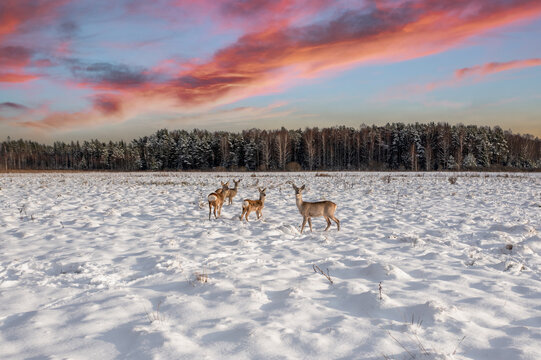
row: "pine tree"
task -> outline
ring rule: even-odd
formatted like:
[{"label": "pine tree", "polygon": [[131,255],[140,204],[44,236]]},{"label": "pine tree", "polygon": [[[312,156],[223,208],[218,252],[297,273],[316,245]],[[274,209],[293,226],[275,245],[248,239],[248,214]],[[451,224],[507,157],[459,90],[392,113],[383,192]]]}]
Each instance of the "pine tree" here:
[{"label": "pine tree", "polygon": [[192,144],[191,146],[192,139],[190,135],[186,131],[182,131],[178,136],[174,151],[175,155],[176,168],[185,170],[192,169],[193,160],[192,153]]},{"label": "pine tree", "polygon": [[257,166],[257,146],[253,138],[250,138],[248,142],[245,144],[244,149],[244,157],[245,165],[248,170],[255,170]]},{"label": "pine tree", "polygon": [[496,126],[490,133],[489,140],[491,144],[492,153],[491,154],[491,162],[498,165],[502,166],[507,165],[508,161],[509,149],[508,144],[503,131],[500,127]]},{"label": "pine tree", "polygon": [[445,166],[448,170],[449,169],[453,170],[458,168],[458,166],[453,156],[451,155],[449,155]]},{"label": "pine tree", "polygon": [[467,169],[473,169],[477,167],[477,162],[474,155],[472,153],[468,153],[464,159],[463,163],[463,167]]},{"label": "pine tree", "polygon": [[389,124],[382,126],[361,126],[358,130],[342,126],[320,129],[262,131],[253,129],[241,133],[215,132],[196,130],[191,132],[159,130],[154,134],[135,139],[128,144],[122,141],[105,143],[95,139],[89,141],[64,143],[57,141],[50,145],[40,144],[32,141],[8,139],[0,143],[0,169],[85,169],[146,170],[185,169],[206,169],[217,166],[238,168],[244,166],[252,170],[283,169],[289,164],[306,169],[334,169],[338,170],[367,168],[372,169],[390,168],[394,169],[407,168],[420,170],[459,169],[463,166],[488,168],[513,167],[524,169],[539,168],[541,161],[541,140],[532,136],[515,134],[498,128],[428,123],[411,125]]},{"label": "pine tree", "polygon": [[488,139],[487,132],[487,128],[481,127],[483,128],[479,128],[476,134],[475,139],[476,146],[475,151],[477,162],[480,167],[490,167],[490,162],[492,151],[491,145]]}]

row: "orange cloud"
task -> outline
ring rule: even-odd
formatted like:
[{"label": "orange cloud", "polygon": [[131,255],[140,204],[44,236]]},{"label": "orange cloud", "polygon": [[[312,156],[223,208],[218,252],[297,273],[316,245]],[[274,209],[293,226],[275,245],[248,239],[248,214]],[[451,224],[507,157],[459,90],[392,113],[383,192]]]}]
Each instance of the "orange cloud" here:
[{"label": "orange cloud", "polygon": [[0,48],[0,67],[3,71],[0,74],[0,83],[21,83],[36,79],[39,76],[24,73],[24,69],[30,62],[32,51],[27,48],[19,46],[5,46]]},{"label": "orange cloud", "polygon": [[54,129],[74,129],[121,122],[139,115],[147,113],[159,114],[162,113],[170,113],[178,110],[178,107],[169,99],[165,97],[151,97],[145,98],[142,94],[133,95],[126,93],[121,94],[107,93],[102,93],[91,98],[92,105],[87,110],[72,112],[51,112],[46,108],[39,109],[39,111],[31,110],[24,114],[8,119],[13,125],[47,131]]},{"label": "orange cloud", "polygon": [[437,80],[429,83],[421,84],[411,84],[404,86],[399,86],[390,90],[384,95],[376,97],[376,101],[401,100],[413,97],[411,96],[429,93],[438,89],[462,85],[468,78],[475,76],[485,77],[484,76],[505,71],[520,69],[537,66],[541,66],[541,59],[534,58],[534,59],[517,60],[506,62],[491,62],[486,64],[470,67],[462,68],[455,71],[454,76],[446,79]]},{"label": "orange cloud", "polygon": [[322,71],[337,70],[368,62],[399,61],[434,54],[460,44],[472,36],[509,23],[541,14],[541,2],[533,0],[495,4],[491,1],[440,1],[436,3],[429,1],[407,2],[393,8],[385,8],[381,3],[379,8],[346,12],[330,21],[302,27],[270,28],[259,32],[246,34],[235,43],[217,52],[210,61],[190,68],[180,73],[178,78],[166,86],[166,92],[176,94],[181,102],[188,105],[212,102],[239,92],[246,94],[259,93],[258,88],[278,78],[285,82],[291,82],[302,77],[318,76]]},{"label": "orange cloud", "polygon": [[[262,4],[269,7],[276,16],[270,16],[263,27],[242,36],[234,43],[216,52],[208,61],[196,64],[192,61],[179,65],[179,70],[173,77],[166,80],[155,80],[147,71],[138,73],[120,66],[97,64],[85,69],[80,85],[98,90],[114,91],[117,97],[115,106],[123,110],[114,113],[114,117],[122,120],[138,114],[156,111],[157,104],[166,104],[168,110],[179,111],[194,107],[211,107],[255,95],[278,90],[305,78],[318,76],[323,72],[338,71],[365,63],[395,62],[435,54],[457,46],[474,36],[499,27],[541,15],[541,2],[536,0],[497,1],[493,0],[448,0],[390,1],[380,0],[364,8],[347,10],[332,18],[322,17],[319,23],[295,26],[289,17],[279,16],[292,6],[304,2],[282,1],[275,3],[261,0]],[[95,103],[86,115],[79,113],[65,115],[59,114],[44,119],[42,124],[54,128],[101,123],[101,119],[113,116]],[[234,14],[255,13],[259,10],[246,4],[231,10]],[[203,1],[203,6],[217,6],[218,2]],[[289,16],[297,16],[298,12],[293,11]]]},{"label": "orange cloud", "polygon": [[34,75],[27,74],[5,73],[0,73],[0,83],[4,82],[5,83],[20,83],[30,81],[38,78],[38,76]]},{"label": "orange cloud", "polygon": [[[319,12],[329,7],[339,5],[339,2],[335,0],[252,0],[248,1],[228,0],[217,1],[213,0],[200,0],[196,1],[188,0],[169,0],[170,5],[186,14],[190,14],[190,20],[195,21],[206,21],[211,16],[220,29],[228,29],[232,28],[243,29],[253,32],[256,31],[263,31],[272,28],[276,29],[286,27],[301,20]],[[168,17],[171,15],[161,12],[156,15],[162,17]]]},{"label": "orange cloud", "polygon": [[0,74],[0,82],[5,83],[20,83],[25,82],[39,78],[40,75],[24,73],[24,68],[31,65],[31,58],[34,53],[32,49],[26,47],[13,45],[3,45],[14,41],[9,41],[11,36],[20,34],[44,25],[53,22],[56,17],[56,10],[61,6],[69,2],[71,0],[2,0],[0,3],[0,68],[2,71]]},{"label": "orange cloud", "polygon": [[3,37],[12,34],[20,30],[23,25],[31,24],[33,26],[49,23],[54,20],[54,13],[56,9],[69,2],[69,0],[37,0],[2,0],[0,3],[0,44]]},{"label": "orange cloud", "polygon": [[504,62],[493,62],[477,66],[464,68],[455,71],[455,77],[458,79],[462,79],[466,77],[473,76],[484,76],[490,74],[511,70],[532,67],[537,66],[541,66],[541,59],[537,58],[532,59],[519,60]]}]

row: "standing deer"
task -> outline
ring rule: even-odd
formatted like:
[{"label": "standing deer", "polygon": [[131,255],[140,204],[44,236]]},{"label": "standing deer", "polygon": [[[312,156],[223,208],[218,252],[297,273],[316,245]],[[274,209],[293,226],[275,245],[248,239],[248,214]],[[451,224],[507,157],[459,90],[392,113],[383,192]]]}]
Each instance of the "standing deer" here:
[{"label": "standing deer", "polygon": [[240,217],[241,222],[244,215],[247,222],[249,217],[250,212],[255,211],[257,215],[258,220],[262,215],[262,209],[263,209],[266,196],[266,188],[263,189],[259,188],[258,189],[260,196],[259,200],[254,200],[244,199],[242,207],[242,213]]},{"label": "standing deer", "polygon": [[227,197],[229,200],[228,206],[229,205],[233,204],[232,203],[233,198],[237,195],[238,189],[238,184],[240,183],[241,179],[237,180],[233,180],[234,184],[235,184],[234,188],[230,189],[226,195],[226,199]]},{"label": "standing deer", "polygon": [[336,208],[336,204],[330,201],[308,202],[304,202],[302,199],[302,192],[305,188],[305,185],[299,188],[292,183],[292,185],[295,191],[296,199],[296,204],[300,213],[303,217],[303,221],[301,229],[301,235],[307,220],[311,231],[312,231],[312,227],[311,218],[323,216],[327,222],[327,226],[325,229],[326,232],[331,225],[331,218],[337,225],[338,231],[340,228],[340,222],[334,215]]},{"label": "standing deer", "polygon": [[214,208],[214,215],[217,219],[216,212],[218,209],[218,218],[221,214],[221,211],[226,194],[229,189],[228,186],[229,182],[225,183],[221,182],[222,188],[219,189],[212,193],[208,195],[209,209],[209,219],[210,221],[211,217],[212,208]]}]

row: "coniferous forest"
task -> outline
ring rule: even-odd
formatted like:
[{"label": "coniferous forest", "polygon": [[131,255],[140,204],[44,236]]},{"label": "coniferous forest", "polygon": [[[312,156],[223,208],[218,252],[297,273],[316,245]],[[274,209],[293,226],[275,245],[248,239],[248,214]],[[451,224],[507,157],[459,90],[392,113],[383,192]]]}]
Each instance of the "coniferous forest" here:
[{"label": "coniferous forest", "polygon": [[187,131],[162,129],[151,135],[138,138],[131,141],[105,142],[94,140],[79,142],[56,142],[50,146],[31,141],[7,139],[0,144],[0,170],[107,170],[126,171],[149,170],[236,170],[265,171],[286,170],[290,171],[313,170],[405,170],[422,171],[445,170],[541,170],[541,139],[528,135],[513,134],[498,127],[451,125],[446,123],[412,124],[393,123],[382,126],[369,126],[363,125],[358,128],[344,127],[268,130],[251,129],[239,133],[219,131],[215,132],[200,130]]}]

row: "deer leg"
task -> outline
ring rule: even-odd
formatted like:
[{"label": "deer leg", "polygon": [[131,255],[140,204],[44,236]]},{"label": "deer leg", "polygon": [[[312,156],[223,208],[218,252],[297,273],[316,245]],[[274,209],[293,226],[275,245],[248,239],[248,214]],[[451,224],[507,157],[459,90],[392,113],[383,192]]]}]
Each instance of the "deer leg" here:
[{"label": "deer leg", "polygon": [[211,219],[211,215],[212,209],[211,204],[209,201],[209,220]]},{"label": "deer leg", "polygon": [[340,222],[333,214],[332,218],[335,223],[336,221],[337,227],[338,232],[340,229]]},{"label": "deer leg", "polygon": [[249,208],[246,213],[246,216],[245,216],[247,223],[249,221],[248,218],[249,215],[251,211],[250,210]]},{"label": "deer leg", "polygon": [[244,207],[242,210],[242,214],[241,214],[240,219],[242,222],[242,219],[245,213],[246,213],[246,209]]},{"label": "deer leg", "polygon": [[304,228],[307,221],[307,218],[305,217],[303,217],[303,222],[301,228],[301,235],[302,233]]},{"label": "deer leg", "polygon": [[221,212],[223,204],[223,202],[220,206],[219,204],[218,212],[218,216],[221,217]]},{"label": "deer leg", "polygon": [[327,231],[331,225],[331,221],[330,221],[329,217],[325,217],[326,223],[327,221],[327,226],[324,231]]},{"label": "deer leg", "polygon": [[310,228],[311,233],[312,231],[312,224],[310,216],[308,219],[308,223]]},{"label": "deer leg", "polygon": [[257,218],[258,220],[261,216],[261,211],[260,210],[256,210]]},{"label": "deer leg", "polygon": [[216,209],[217,207],[215,203],[214,205],[213,212],[216,220],[217,217],[216,214]]}]

